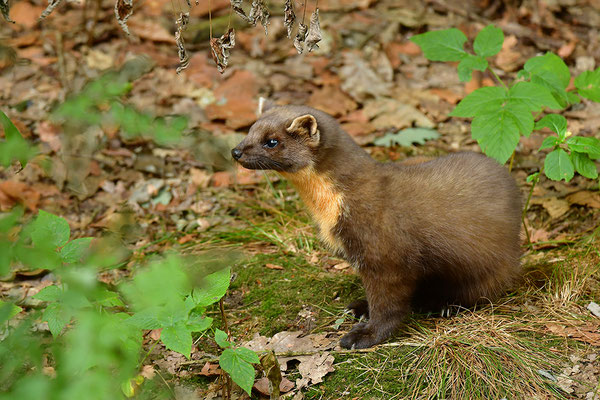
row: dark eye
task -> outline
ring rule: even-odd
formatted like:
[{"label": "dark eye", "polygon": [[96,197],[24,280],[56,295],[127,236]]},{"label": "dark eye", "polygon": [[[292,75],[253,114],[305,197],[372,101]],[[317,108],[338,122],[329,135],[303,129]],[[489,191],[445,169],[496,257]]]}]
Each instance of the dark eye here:
[{"label": "dark eye", "polygon": [[280,142],[276,139],[268,139],[264,145],[264,146],[268,148],[272,148],[276,147],[279,143]]}]

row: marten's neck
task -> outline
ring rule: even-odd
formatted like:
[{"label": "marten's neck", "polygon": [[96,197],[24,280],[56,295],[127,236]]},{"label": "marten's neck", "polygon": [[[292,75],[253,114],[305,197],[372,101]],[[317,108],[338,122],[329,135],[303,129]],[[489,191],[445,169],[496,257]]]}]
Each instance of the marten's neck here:
[{"label": "marten's neck", "polygon": [[342,245],[339,239],[335,237],[333,230],[339,219],[343,211],[344,203],[344,197],[342,192],[336,187],[332,178],[328,175],[317,171],[312,167],[307,167],[295,173],[284,172],[280,173],[293,184],[298,191],[300,196],[307,207],[312,217],[319,227],[321,237],[325,243],[335,251],[342,251]]}]

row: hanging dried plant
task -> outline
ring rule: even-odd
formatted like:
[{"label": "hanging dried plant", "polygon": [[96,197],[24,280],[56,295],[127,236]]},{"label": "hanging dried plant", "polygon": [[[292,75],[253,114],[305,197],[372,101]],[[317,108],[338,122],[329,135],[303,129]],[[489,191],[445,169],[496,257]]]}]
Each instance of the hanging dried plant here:
[{"label": "hanging dried plant", "polygon": [[47,8],[43,11],[40,17],[40,19],[44,19],[49,15],[50,15],[55,8],[60,4],[62,0],[48,0],[48,4]]},{"label": "hanging dried plant", "polygon": [[184,13],[180,13],[180,17],[176,20],[177,30],[175,33],[175,38],[178,49],[178,53],[180,64],[176,69],[176,73],[178,74],[189,66],[189,56],[187,53],[182,35],[182,33],[187,27],[189,20],[189,12]]},{"label": "hanging dried plant", "polygon": [[316,44],[322,39],[322,37],[319,20],[319,9],[317,8],[311,15],[310,20],[310,24],[306,38],[306,47],[310,53],[313,49],[317,49],[320,47]]},{"label": "hanging dried plant", "polygon": [[242,7],[242,4],[243,0],[231,0],[231,4],[232,10],[238,14],[242,19],[248,22],[250,22],[249,18],[246,14]]},{"label": "hanging dried plant", "polygon": [[133,0],[116,0],[115,7],[114,9],[117,21],[122,28],[124,32],[128,35],[130,34],[128,27],[126,23],[129,18],[133,12]]},{"label": "hanging dried plant", "polygon": [[302,54],[304,49],[304,44],[306,37],[307,29],[308,29],[306,25],[302,23],[299,23],[298,30],[294,40],[294,46],[298,52],[298,54]]},{"label": "hanging dried plant", "polygon": [[220,73],[224,72],[228,64],[228,59],[230,55],[230,51],[235,45],[235,32],[233,28],[230,28],[227,32],[219,38],[211,38],[210,41],[211,53],[214,60]]},{"label": "hanging dried plant", "polygon": [[284,10],[284,25],[287,29],[287,37],[290,39],[293,28],[294,23],[296,18],[293,7],[292,0],[287,0],[285,1]]},{"label": "hanging dried plant", "polygon": [[9,0],[0,0],[0,11],[7,22],[10,22],[15,23],[15,21],[11,20],[9,14]]},{"label": "hanging dried plant", "polygon": [[265,34],[268,34],[267,27],[269,20],[270,14],[263,0],[254,0],[251,7],[250,13],[248,17],[249,21],[254,25],[259,21],[265,30]]}]

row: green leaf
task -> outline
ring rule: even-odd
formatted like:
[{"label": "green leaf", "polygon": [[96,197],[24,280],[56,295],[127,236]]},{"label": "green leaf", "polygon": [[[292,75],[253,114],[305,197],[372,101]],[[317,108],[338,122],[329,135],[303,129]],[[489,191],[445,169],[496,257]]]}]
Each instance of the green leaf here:
[{"label": "green leaf", "polygon": [[25,167],[29,159],[33,158],[37,154],[37,150],[33,147],[23,138],[18,130],[5,113],[0,110],[0,124],[3,128],[5,133],[5,140],[0,142],[0,165],[6,167],[10,165],[14,160],[18,160],[23,168]]},{"label": "green leaf", "polygon": [[576,171],[583,176],[592,179],[596,179],[598,176],[598,172],[595,163],[591,160],[587,154],[573,151],[570,155],[572,161]]},{"label": "green leaf", "polygon": [[545,159],[544,168],[545,175],[550,179],[558,181],[563,179],[568,182],[574,175],[574,167],[568,154],[563,149],[556,149],[548,154]]},{"label": "green leaf", "polygon": [[206,276],[203,280],[201,289],[194,290],[193,295],[194,300],[197,306],[207,306],[216,302],[225,295],[230,283],[231,274],[229,266]]},{"label": "green leaf", "polygon": [[183,322],[177,324],[172,326],[164,327],[161,332],[161,340],[166,347],[183,355],[189,358],[190,356],[192,344],[192,339],[191,332],[187,328]]},{"label": "green leaf", "polygon": [[215,331],[215,340],[220,347],[222,348],[226,348],[231,347],[231,343],[228,340],[228,335],[223,331],[217,328]]},{"label": "green leaf", "polygon": [[32,297],[42,301],[51,302],[58,301],[62,296],[64,292],[62,289],[55,285],[51,285],[44,288]]},{"label": "green leaf", "polygon": [[459,30],[455,28],[433,31],[414,36],[410,39],[421,48],[426,58],[433,61],[459,61],[468,54],[463,49],[464,44],[467,40],[466,36]]},{"label": "green leaf", "polygon": [[449,115],[457,117],[474,117],[480,113],[497,111],[504,103],[507,97],[507,93],[503,88],[497,87],[482,87],[472,92],[461,101]]},{"label": "green leaf", "polygon": [[484,57],[490,57],[495,55],[499,53],[502,48],[503,43],[504,39],[504,35],[501,29],[497,28],[492,25],[488,25],[488,26],[481,30],[478,34],[474,41],[474,50],[477,55]]},{"label": "green leaf", "polygon": [[567,127],[567,122],[566,118],[561,115],[555,114],[548,114],[538,121],[535,125],[535,129],[538,130],[547,127],[553,132],[557,133],[562,140],[566,137]]},{"label": "green leaf", "polygon": [[519,126],[511,114],[504,110],[500,112],[492,114],[483,114],[474,118],[471,129],[473,138],[477,140],[484,153],[490,157],[496,159],[499,163],[503,164],[509,159],[516,147],[520,139]]},{"label": "green leaf", "polygon": [[531,58],[525,63],[524,68],[531,76],[531,82],[545,87],[550,90],[555,98],[563,109],[572,99],[567,94],[565,90],[570,81],[570,72],[563,60],[554,53],[548,52],[545,55]]},{"label": "green leaf", "polygon": [[541,146],[540,146],[539,150],[541,150],[549,148],[553,148],[559,143],[559,139],[557,137],[553,136],[549,136],[544,139]]},{"label": "green leaf", "polygon": [[244,347],[240,347],[236,349],[235,350],[235,351],[241,359],[248,362],[253,364],[257,364],[261,362],[258,356],[255,351],[249,349]]},{"label": "green leaf", "polygon": [[69,242],[61,249],[60,254],[61,258],[65,263],[70,264],[83,261],[82,259],[90,247],[91,242],[93,238],[89,237],[86,237],[73,240]]},{"label": "green leaf", "polygon": [[68,242],[70,235],[70,227],[65,219],[41,210],[40,210],[37,217],[31,224],[31,238],[34,245],[41,247],[47,247],[55,248],[64,246]]},{"label": "green leaf", "polygon": [[554,109],[558,109],[563,108],[557,102],[550,91],[550,90],[543,86],[529,82],[518,82],[509,89],[509,96],[511,101],[518,101],[523,103],[532,111],[538,111],[545,106]]},{"label": "green leaf", "polygon": [[596,102],[600,102],[600,67],[593,71],[586,71],[581,74],[574,80],[574,84],[577,89],[579,94],[583,97]]},{"label": "green leaf", "polygon": [[390,147],[393,145],[399,145],[407,147],[410,146],[414,143],[423,144],[428,140],[435,139],[440,136],[438,132],[432,129],[424,128],[408,128],[395,133],[389,133],[380,138],[374,140],[374,145]]},{"label": "green leaf", "polygon": [[596,138],[592,137],[573,136],[567,139],[567,144],[570,150],[582,153],[589,154],[590,158],[595,159],[600,158],[600,140]]},{"label": "green leaf", "polygon": [[484,71],[488,66],[488,62],[484,58],[480,56],[475,56],[468,53],[460,62],[457,67],[459,78],[461,82],[467,82],[471,80],[473,70],[477,70]]},{"label": "green leaf", "polygon": [[528,176],[527,175],[526,181],[529,183],[535,180],[537,183],[537,180],[539,176],[539,172],[534,172],[536,173],[533,173]]},{"label": "green leaf", "polygon": [[66,325],[70,322],[72,315],[68,310],[59,303],[50,303],[45,310],[42,316],[42,320],[47,322],[50,331],[55,339],[62,331]]},{"label": "green leaf", "polygon": [[148,308],[136,313],[126,320],[127,323],[139,328],[148,330],[161,328],[163,326],[159,318],[160,308],[158,307],[150,307]]},{"label": "green leaf", "polygon": [[20,313],[23,309],[20,307],[12,303],[0,300],[0,323],[2,323],[10,319]]},{"label": "green leaf", "polygon": [[213,319],[209,317],[200,317],[192,319],[191,318],[187,322],[187,328],[192,332],[201,332],[207,329],[212,325]]},{"label": "green leaf", "polygon": [[109,290],[105,288],[100,288],[95,294],[95,298],[97,303],[102,306],[107,307],[113,307],[126,306],[121,299],[119,293]]},{"label": "green leaf", "polygon": [[230,375],[234,382],[238,384],[249,396],[254,382],[255,372],[253,366],[248,362],[244,360],[236,350],[232,349],[225,349],[219,358],[219,364],[223,370],[224,370]]}]

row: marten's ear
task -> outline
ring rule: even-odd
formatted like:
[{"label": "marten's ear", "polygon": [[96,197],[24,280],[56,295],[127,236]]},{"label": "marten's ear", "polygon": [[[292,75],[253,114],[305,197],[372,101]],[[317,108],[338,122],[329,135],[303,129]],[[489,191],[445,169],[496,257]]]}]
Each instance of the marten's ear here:
[{"label": "marten's ear", "polygon": [[260,97],[259,100],[257,112],[257,115],[260,116],[267,111],[272,108],[276,107],[276,105],[274,102],[263,97]]},{"label": "marten's ear", "polygon": [[307,114],[302,116],[295,118],[287,129],[286,128],[287,132],[308,139],[311,144],[315,145],[319,143],[320,138],[320,134],[315,117],[309,114]]}]

